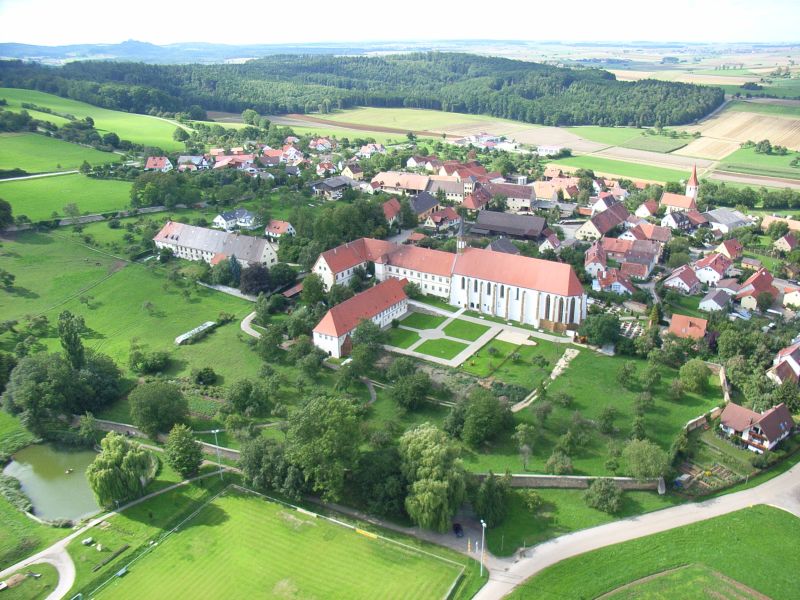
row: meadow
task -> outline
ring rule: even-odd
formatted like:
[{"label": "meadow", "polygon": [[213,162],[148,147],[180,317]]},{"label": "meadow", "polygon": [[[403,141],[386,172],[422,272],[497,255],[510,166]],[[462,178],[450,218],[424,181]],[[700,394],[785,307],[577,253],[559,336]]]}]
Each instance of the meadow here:
[{"label": "meadow", "polygon": [[411,130],[440,131],[459,127],[490,126],[492,122],[508,124],[519,124],[519,122],[489,116],[421,109],[403,108],[383,108],[361,107],[353,109],[337,111],[325,115],[321,118],[333,121]]},{"label": "meadow", "polygon": [[209,504],[175,533],[160,543],[158,548],[132,565],[124,578],[115,580],[98,594],[98,598],[183,597],[230,597],[251,598],[266,594],[280,597],[373,598],[379,589],[382,596],[397,598],[442,598],[461,570],[461,565],[443,561],[380,539],[373,539],[347,528],[303,514],[288,507],[254,496],[230,490]]},{"label": "meadow", "polygon": [[9,169],[20,168],[31,174],[37,173],[72,170],[78,169],[85,160],[93,165],[120,161],[120,156],[113,153],[100,151],[54,138],[32,133],[10,133],[0,135],[0,169]]},{"label": "meadow", "polygon": [[800,156],[798,152],[790,152],[786,155],[781,155],[757,153],[754,148],[741,148],[729,155],[719,164],[719,169],[723,170],[749,174],[796,179],[800,179],[800,166],[792,167],[789,162]]},{"label": "meadow", "polygon": [[[85,103],[37,91],[13,88],[0,88],[0,97],[7,100],[9,110],[22,111],[21,103],[26,102],[50,109],[58,113],[67,114],[80,118],[90,117],[95,121],[95,126],[101,133],[114,132],[121,138],[140,144],[159,147],[167,151],[175,151],[183,149],[184,145],[173,140],[172,136],[175,130],[179,126],[177,122],[150,116],[112,110],[98,107]],[[62,125],[66,121],[58,116],[36,111],[35,117]]]},{"label": "meadow", "polygon": [[776,103],[739,100],[729,103],[725,110],[740,112],[751,112],[761,114],[782,116],[794,118],[800,118],[800,105],[791,105]]},{"label": "meadow", "polygon": [[622,161],[587,155],[570,157],[553,161],[557,164],[569,167],[594,170],[595,174],[661,182],[678,181],[687,178],[688,170],[684,171]]},{"label": "meadow", "polygon": [[20,570],[17,574],[24,575],[28,573],[39,574],[38,578],[30,577],[26,577],[19,584],[7,589],[3,593],[3,600],[38,600],[46,597],[53,591],[57,584],[58,580],[58,573],[54,567],[47,563],[39,563],[27,568]]},{"label": "meadow", "polygon": [[11,204],[14,216],[26,215],[33,222],[52,219],[54,215],[64,217],[64,206],[71,203],[76,204],[81,214],[92,214],[124,209],[130,202],[131,182],[113,180],[95,179],[79,174],[69,174],[56,176],[14,181],[0,181],[0,196]]},{"label": "meadow", "polygon": [[578,126],[574,127],[567,127],[565,129],[585,139],[610,146],[616,146],[623,145],[628,141],[634,139],[642,134],[642,130],[631,127],[612,127],[590,126]]},{"label": "meadow", "polygon": [[[615,598],[720,597],[754,598],[742,585],[772,598],[796,598],[797,584],[794,575],[800,566],[800,553],[787,551],[800,534],[800,519],[777,508],[757,505],[730,514],[587,553],[561,562],[544,570],[527,581],[508,597],[515,599],[559,599],[564,598],[589,599],[617,590]],[[693,568],[685,577],[673,578],[677,586],[665,588],[665,594],[657,594],[658,578],[648,578],[688,565]],[[719,574],[739,583],[734,596],[723,596],[716,593],[731,583],[715,574]],[[750,544],[750,540],[769,540],[768,544]],[[627,590],[617,589],[633,583]],[[647,581],[637,582],[647,576]]]}]

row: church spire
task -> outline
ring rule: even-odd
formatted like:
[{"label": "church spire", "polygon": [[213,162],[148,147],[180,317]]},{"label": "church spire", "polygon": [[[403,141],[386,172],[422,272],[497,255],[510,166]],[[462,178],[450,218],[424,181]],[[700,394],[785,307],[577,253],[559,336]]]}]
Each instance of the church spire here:
[{"label": "church spire", "polygon": [[696,200],[698,195],[699,185],[697,174],[696,163],[693,167],[692,175],[687,182],[685,195],[692,198]]}]

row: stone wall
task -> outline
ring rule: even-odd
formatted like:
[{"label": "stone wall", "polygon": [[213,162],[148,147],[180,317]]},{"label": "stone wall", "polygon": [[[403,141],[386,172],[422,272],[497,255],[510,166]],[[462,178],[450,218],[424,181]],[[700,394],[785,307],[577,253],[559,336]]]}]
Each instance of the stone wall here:
[{"label": "stone wall", "polygon": [[[539,474],[511,474],[511,488],[550,488],[573,489],[587,489],[594,479],[611,479],[623,490],[658,490],[658,480],[639,481],[633,478],[621,477],[562,476]],[[482,479],[488,475],[478,473],[477,478]]]}]

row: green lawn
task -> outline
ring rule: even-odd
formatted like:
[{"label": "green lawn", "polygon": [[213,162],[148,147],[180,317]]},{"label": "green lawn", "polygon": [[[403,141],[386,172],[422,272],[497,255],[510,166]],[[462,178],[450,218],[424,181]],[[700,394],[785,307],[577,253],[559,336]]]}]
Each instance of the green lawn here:
[{"label": "green lawn", "polygon": [[417,312],[410,312],[405,318],[401,320],[401,325],[421,330],[430,329],[435,329],[445,321],[447,317],[436,315],[434,315]]},{"label": "green lawn", "polygon": [[693,138],[681,138],[679,137],[673,138],[663,135],[640,135],[629,140],[621,144],[622,147],[641,150],[664,153],[669,153],[685,146],[693,140]]},{"label": "green lawn", "polygon": [[740,85],[733,85],[729,84],[716,86],[723,88],[727,94],[734,94],[738,93],[744,97],[749,93],[755,96],[762,94],[782,98],[788,98],[795,99],[800,98],[800,79],[796,78],[790,79],[775,79],[770,83],[764,84],[758,83],[764,88],[760,90],[748,90],[742,89]]},{"label": "green lawn", "polygon": [[376,402],[370,405],[367,414],[367,423],[372,431],[383,431],[389,423],[398,423],[404,432],[426,422],[441,426],[449,411],[447,407],[433,403],[425,403],[420,407],[412,411],[404,410],[392,400],[388,391],[379,389]]},{"label": "green lawn", "polygon": [[727,105],[726,110],[741,112],[749,112],[770,115],[791,117],[796,118],[800,118],[800,106],[789,106],[741,100],[731,102]]},{"label": "green lawn", "polygon": [[656,492],[638,491],[624,492],[622,509],[618,515],[611,515],[587,506],[583,498],[584,490],[556,489],[536,489],[536,493],[542,497],[543,505],[534,514],[524,504],[522,491],[514,490],[511,496],[508,515],[500,525],[487,529],[487,548],[494,554],[501,556],[510,556],[519,548],[532,546],[567,533],[607,523],[618,519],[668,507],[679,503],[680,500],[672,496],[659,496]]},{"label": "green lawn", "polygon": [[673,302],[665,302],[668,311],[674,313],[695,317],[704,318],[708,319],[708,313],[699,309],[699,304],[703,296],[699,295],[693,296],[687,296],[680,294]]},{"label": "green lawn", "polygon": [[36,441],[35,436],[22,426],[17,418],[4,411],[0,411],[0,454],[11,454],[24,447]]},{"label": "green lawn", "polygon": [[633,139],[641,135],[642,130],[630,127],[612,127],[590,126],[578,126],[576,127],[567,127],[565,129],[585,139],[595,142],[612,146],[618,146],[622,145],[629,140]]},{"label": "green lawn", "polygon": [[643,179],[663,182],[678,181],[684,179],[688,176],[688,169],[685,171],[647,165],[586,155],[566,158],[555,161],[556,164],[592,170],[604,174],[637,179]]},{"label": "green lawn", "polygon": [[444,329],[445,334],[452,337],[469,341],[475,341],[488,331],[490,327],[459,319],[456,319],[447,325]]},{"label": "green lawn", "polygon": [[31,133],[20,134],[0,134],[0,169],[9,169],[20,168],[29,173],[35,173],[68,170],[73,170],[79,168],[84,160],[93,165],[120,161],[120,156],[114,153],[104,152],[42,135]]},{"label": "green lawn", "polygon": [[305,515],[285,506],[232,490],[207,505],[180,529],[160,543],[154,551],[132,565],[124,578],[117,578],[98,594],[97,598],[188,597],[227,597],[250,598],[258,597],[323,598],[374,598],[377,588],[383,597],[404,598],[442,598],[458,576],[462,566],[434,558],[383,540],[370,538],[345,527]]},{"label": "green lawn", "polygon": [[47,563],[38,563],[17,572],[24,575],[28,573],[39,574],[39,578],[31,577],[27,577],[18,585],[3,591],[2,596],[3,600],[39,600],[47,597],[53,590],[56,586],[58,581],[58,573],[54,567]]},{"label": "green lawn", "polygon": [[[13,88],[0,88],[0,98],[7,99],[9,110],[21,110],[21,103],[28,102],[65,114],[69,114],[79,118],[91,117],[100,133],[114,132],[121,138],[137,143],[159,147],[167,151],[176,151],[184,149],[184,145],[173,140],[172,135],[178,125],[177,122],[150,116],[111,110],[94,106],[89,104],[37,91]],[[37,113],[36,117],[63,125],[65,119],[45,113]]]},{"label": "green lawn", "polygon": [[428,340],[419,345],[415,350],[420,353],[444,359],[452,359],[468,347],[466,344],[446,339],[435,339]]},{"label": "green lawn", "polygon": [[[606,406],[612,406],[619,412],[614,422],[616,432],[604,435],[594,428],[588,429],[588,440],[585,446],[574,451],[571,456],[575,475],[612,475],[606,464],[609,441],[623,446],[628,439],[634,417],[633,402],[641,390],[637,381],[632,382],[630,389],[623,388],[616,380],[617,373],[628,358],[602,356],[582,348],[563,374],[549,385],[547,395],[554,407],[543,428],[537,426],[538,434],[528,466],[530,472],[545,472],[545,465],[558,439],[570,426],[574,413],[578,410],[584,418],[596,421]],[[723,403],[721,391],[716,377],[710,378],[708,391],[701,395],[687,392],[679,401],[668,400],[667,391],[671,380],[677,377],[677,371],[662,367],[662,381],[653,393],[654,407],[645,413],[645,434],[667,451],[680,430],[690,420]],[[491,446],[478,450],[465,449],[463,454],[466,467],[472,471],[501,473],[508,469],[516,473],[523,473],[523,464],[509,430],[498,438]],[[532,408],[514,414],[515,423],[536,423]],[[571,404],[565,407],[555,401],[555,396],[562,392],[574,397]],[[639,375],[648,367],[646,361],[634,360]],[[626,475],[624,463],[617,474]]]},{"label": "green lawn", "polygon": [[732,598],[748,600],[756,600],[761,597],[756,594],[751,594],[749,589],[743,589],[740,583],[721,574],[701,564],[693,564],[663,572],[637,582],[629,584],[612,593],[608,598],[618,600],[657,600],[669,598],[687,598],[700,596],[722,598]]},{"label": "green lawn", "polygon": [[387,343],[392,346],[405,349],[409,347],[421,338],[419,334],[411,330],[399,328],[395,328],[390,330],[389,329]]},{"label": "green lawn", "polygon": [[726,157],[719,165],[719,169],[742,173],[796,179],[800,179],[800,167],[793,167],[789,164],[793,159],[800,156],[797,152],[790,152],[784,156],[756,153],[754,148],[741,148]]},{"label": "green lawn", "polygon": [[444,310],[448,312],[455,312],[459,309],[451,305],[443,299],[435,296],[428,295],[421,298],[416,299],[415,301],[435,307]]},{"label": "green lawn", "polygon": [[95,179],[79,174],[66,175],[25,180],[0,182],[0,196],[11,204],[14,216],[25,215],[34,222],[51,219],[54,213],[58,216],[64,216],[64,207],[71,203],[76,204],[81,214],[92,214],[124,209],[130,204],[131,182]]},{"label": "green lawn", "polygon": [[[758,505],[723,516],[628,542],[607,547],[563,561],[542,571],[513,592],[509,598],[530,599],[595,598],[634,581],[686,565],[701,565],[706,575],[709,569],[720,573],[771,598],[793,598],[798,594],[795,574],[800,566],[800,552],[787,552],[800,534],[800,520],[788,513],[773,507]],[[719,596],[720,582],[710,584],[703,578],[682,578],[682,588],[668,589],[665,596],[645,595],[654,589],[650,585],[640,594],[622,597],[692,598],[721,597],[751,598],[740,589],[734,596]],[[768,544],[752,543],[752,540],[769,540]],[[697,585],[687,585],[693,580]]]},{"label": "green lawn", "polygon": [[[537,339],[535,346],[525,345],[518,346],[514,344],[494,339],[487,344],[461,365],[461,369],[480,378],[486,378],[491,377],[504,383],[518,385],[530,390],[535,389],[541,381],[548,377],[556,363],[568,346]],[[547,362],[543,367],[533,363],[534,357],[543,356]]]}]

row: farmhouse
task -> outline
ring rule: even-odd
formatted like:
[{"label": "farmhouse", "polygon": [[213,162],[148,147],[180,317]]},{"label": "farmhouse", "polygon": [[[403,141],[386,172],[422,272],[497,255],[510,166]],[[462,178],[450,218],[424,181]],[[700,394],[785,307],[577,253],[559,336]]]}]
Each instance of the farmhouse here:
[{"label": "farmhouse", "polygon": [[749,450],[760,454],[773,449],[784,439],[790,435],[794,427],[794,421],[788,408],[782,403],[760,414],[751,410],[731,402],[725,408],[720,417],[720,427],[727,435],[739,437]]},{"label": "farmhouse", "polygon": [[758,297],[762,294],[767,294],[772,297],[773,302],[777,297],[779,292],[773,284],[773,277],[769,271],[762,267],[747,279],[743,283],[736,297],[739,300],[742,307],[749,310],[754,310],[758,308]]},{"label": "farmhouse", "polygon": [[541,235],[546,223],[542,217],[527,215],[519,215],[490,211],[481,211],[478,215],[475,225],[471,228],[471,233],[481,235],[501,235],[517,239],[538,239]]},{"label": "farmhouse", "polygon": [[407,311],[408,298],[404,290],[407,280],[387,279],[331,308],[313,330],[313,344],[334,358],[340,358],[350,353],[352,346],[351,334],[362,320],[370,320],[382,328],[387,327],[392,321],[405,315]]},{"label": "farmhouse", "polygon": [[168,157],[164,156],[157,157],[151,156],[147,157],[144,169],[146,171],[159,171],[163,173],[171,171],[174,167]]},{"label": "farmhouse", "polygon": [[773,242],[773,246],[777,251],[782,252],[787,254],[793,251],[798,247],[798,243],[797,239],[794,234],[790,232]]},{"label": "farmhouse", "polygon": [[461,218],[453,208],[448,206],[443,209],[432,212],[425,221],[424,226],[430,229],[434,229],[438,232],[459,227],[461,224]]},{"label": "farmhouse", "polygon": [[625,222],[629,215],[629,213],[624,204],[618,203],[592,217],[589,221],[586,222],[576,231],[575,236],[578,240],[587,241],[596,240],[602,237],[615,228]]},{"label": "farmhouse", "polygon": [[437,176],[431,176],[426,192],[438,197],[439,193],[443,194],[445,199],[449,201],[461,203],[464,199],[464,189],[465,187],[463,183],[455,180],[444,179]]},{"label": "farmhouse", "polygon": [[265,230],[265,234],[267,238],[274,241],[278,241],[282,236],[295,236],[296,232],[290,222],[276,219],[271,219]]},{"label": "farmhouse", "polygon": [[213,265],[225,259],[235,257],[243,267],[253,264],[271,265],[277,262],[277,251],[267,239],[193,226],[169,220],[153,239],[155,246],[159,249],[166,248],[171,250],[176,257],[196,261],[201,260]]},{"label": "farmhouse", "polygon": [[232,211],[228,211],[218,214],[213,220],[213,226],[228,231],[238,228],[245,229],[253,229],[256,225],[256,216],[248,210],[242,208],[238,208]]},{"label": "farmhouse", "polygon": [[428,176],[411,173],[392,171],[380,172],[371,180],[378,190],[393,194],[400,194],[404,193],[413,194],[423,192],[427,189],[430,179]]},{"label": "farmhouse", "polygon": [[767,377],[779,385],[786,381],[790,381],[796,384],[800,378],[800,343],[795,343],[780,350],[774,358],[772,367],[766,373]]},{"label": "farmhouse", "polygon": [[736,229],[749,226],[753,221],[739,211],[733,210],[726,208],[719,208],[702,213],[707,220],[712,230],[721,232],[723,234],[727,234]]},{"label": "farmhouse", "polygon": [[483,313],[536,326],[559,330],[575,328],[586,316],[586,296],[580,283],[570,265],[476,248],[466,248],[461,238],[458,244],[459,252],[455,254],[366,238],[363,238],[322,253],[313,267],[313,272],[319,274],[328,290],[335,283],[344,284],[352,277],[355,269],[373,263],[377,280],[382,281],[388,278],[404,278],[419,285],[422,292],[446,299],[451,305],[473,309]]},{"label": "farmhouse", "polygon": [[704,338],[707,328],[707,320],[678,314],[673,314],[671,320],[668,332],[680,338],[690,338],[695,340]]},{"label": "farmhouse", "polygon": [[723,240],[715,249],[715,251],[733,261],[741,258],[743,251],[743,246],[738,240],[734,239]]},{"label": "farmhouse", "polygon": [[470,194],[465,195],[462,206],[468,210],[476,212],[484,209],[491,199],[491,196],[482,188],[477,188]]},{"label": "farmhouse", "polygon": [[671,230],[666,227],[662,227],[648,223],[641,223],[627,230],[619,236],[619,238],[633,241],[638,240],[652,240],[664,244],[670,241],[671,237]]}]

